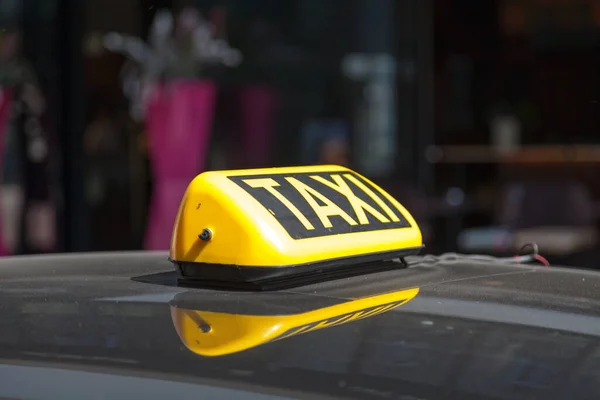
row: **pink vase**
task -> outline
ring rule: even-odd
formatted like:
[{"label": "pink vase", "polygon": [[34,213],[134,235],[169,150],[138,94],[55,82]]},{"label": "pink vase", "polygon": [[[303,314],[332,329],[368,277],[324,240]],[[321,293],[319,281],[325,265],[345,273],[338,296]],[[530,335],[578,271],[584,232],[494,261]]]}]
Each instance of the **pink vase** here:
[{"label": "pink vase", "polygon": [[213,121],[216,95],[216,86],[209,81],[193,80],[184,80],[157,86],[149,100],[146,112],[146,121],[150,158],[154,182],[145,240],[145,250],[168,250],[175,217],[184,192],[191,181],[204,167],[207,162],[211,130]]},{"label": "pink vase", "polygon": [[275,125],[275,114],[277,102],[277,96],[272,87],[265,85],[252,85],[241,90],[240,97],[242,110],[241,115],[241,121],[243,137],[243,146],[245,167],[251,168],[268,167],[270,163],[269,159],[273,137],[273,129]]}]

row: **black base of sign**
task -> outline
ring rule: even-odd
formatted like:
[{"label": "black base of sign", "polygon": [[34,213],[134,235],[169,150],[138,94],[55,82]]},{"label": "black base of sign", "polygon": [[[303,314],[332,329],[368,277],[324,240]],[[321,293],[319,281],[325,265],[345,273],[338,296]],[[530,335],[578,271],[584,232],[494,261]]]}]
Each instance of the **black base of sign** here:
[{"label": "black base of sign", "polygon": [[178,275],[178,283],[183,286],[189,286],[222,289],[263,291],[268,290],[276,290],[300,286],[365,274],[405,268],[404,257],[418,255],[424,246],[419,247],[366,255],[347,257],[300,265],[276,267],[243,266],[172,261],[175,265]]}]

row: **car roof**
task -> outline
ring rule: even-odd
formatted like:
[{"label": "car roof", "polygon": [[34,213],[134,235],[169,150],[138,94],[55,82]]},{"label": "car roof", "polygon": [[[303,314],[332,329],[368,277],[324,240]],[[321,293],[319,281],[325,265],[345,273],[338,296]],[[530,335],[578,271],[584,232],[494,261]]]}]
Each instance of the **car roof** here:
[{"label": "car roof", "polygon": [[[600,389],[596,375],[600,369],[599,335],[600,331],[600,275],[594,271],[505,264],[487,261],[463,260],[452,262],[415,263],[408,268],[346,278],[276,291],[259,292],[231,291],[180,286],[165,252],[135,252],[16,257],[0,259],[0,358],[0,397],[45,397],[50,392],[62,397],[143,395],[150,398],[207,396],[213,398],[291,398],[301,397],[344,398],[486,398],[513,399],[545,397],[558,398],[592,398]],[[198,310],[224,315],[281,318],[346,304],[361,299],[409,290],[418,287],[418,294],[398,307],[372,316],[263,343],[221,356],[205,356],[192,351],[178,330],[173,315],[177,310]],[[24,379],[37,384],[23,384]]]}]

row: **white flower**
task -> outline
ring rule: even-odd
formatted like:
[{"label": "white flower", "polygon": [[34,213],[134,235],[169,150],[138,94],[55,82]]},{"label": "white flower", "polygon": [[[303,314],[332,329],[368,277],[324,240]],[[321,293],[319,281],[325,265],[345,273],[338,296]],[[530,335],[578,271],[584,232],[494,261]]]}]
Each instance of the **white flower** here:
[{"label": "white flower", "polygon": [[[180,61],[173,45],[175,24],[172,14],[166,10],[159,10],[153,21],[147,43],[143,39],[112,32],[104,36],[104,47],[113,52],[122,54],[135,63],[139,69],[133,68],[130,64],[126,64],[121,76],[123,81],[123,92],[131,101],[131,114],[136,121],[143,118],[143,109],[145,104],[146,92],[153,86],[155,81],[159,79],[169,70],[171,66]],[[238,66],[242,60],[242,55],[239,50],[231,48],[225,40],[215,39],[213,35],[214,29],[211,23],[200,17],[195,17],[192,22],[189,16],[183,15],[183,23],[186,28],[192,28],[193,56],[200,66],[202,63],[221,64],[230,67]]]}]

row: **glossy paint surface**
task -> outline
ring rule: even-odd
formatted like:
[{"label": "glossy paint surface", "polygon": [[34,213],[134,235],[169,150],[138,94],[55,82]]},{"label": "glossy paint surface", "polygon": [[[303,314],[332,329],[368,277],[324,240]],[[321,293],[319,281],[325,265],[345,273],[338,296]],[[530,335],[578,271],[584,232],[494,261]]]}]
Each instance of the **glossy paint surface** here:
[{"label": "glossy paint surface", "polygon": [[[277,292],[231,292],[177,286],[167,254],[139,252],[12,258],[0,259],[0,398],[169,398],[340,398],[395,399],[483,398],[498,399],[561,398],[597,398],[600,388],[600,274],[591,271],[467,262],[448,264],[416,264],[406,269],[331,281]],[[254,316],[290,316],[345,303],[354,300],[418,287],[418,294],[405,304],[376,315],[266,343],[231,354],[206,358],[189,350],[178,335],[172,316],[172,308]]]}]

